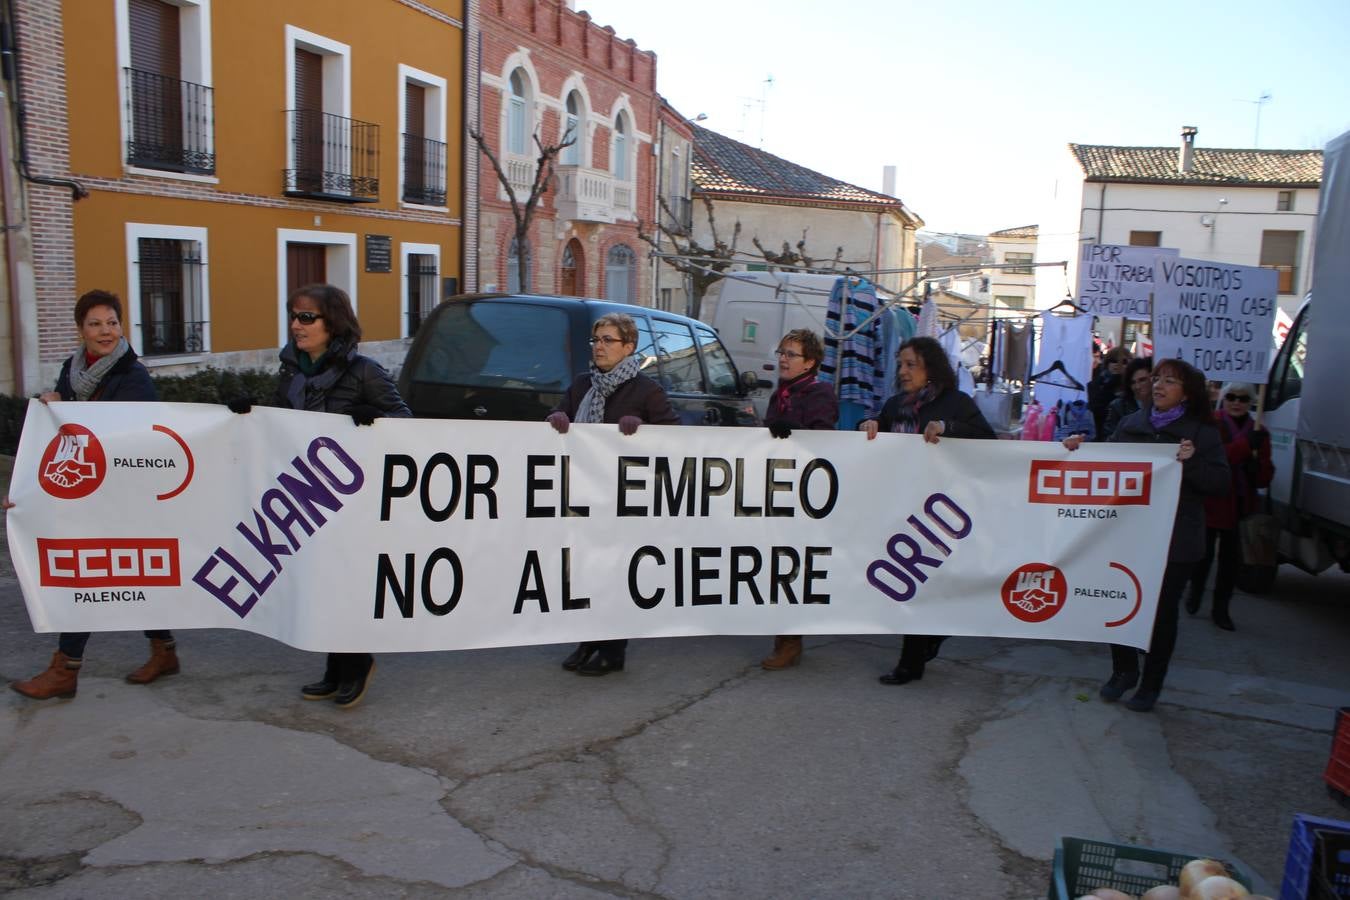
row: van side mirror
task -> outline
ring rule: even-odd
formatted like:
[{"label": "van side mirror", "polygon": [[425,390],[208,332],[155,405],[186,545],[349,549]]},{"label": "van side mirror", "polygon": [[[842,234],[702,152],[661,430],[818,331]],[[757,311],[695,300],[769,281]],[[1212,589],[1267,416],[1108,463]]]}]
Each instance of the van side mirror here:
[{"label": "van side mirror", "polygon": [[753,390],[763,386],[772,386],[767,382],[761,382],[756,373],[749,370],[742,372],[740,378],[742,386],[745,390]]}]

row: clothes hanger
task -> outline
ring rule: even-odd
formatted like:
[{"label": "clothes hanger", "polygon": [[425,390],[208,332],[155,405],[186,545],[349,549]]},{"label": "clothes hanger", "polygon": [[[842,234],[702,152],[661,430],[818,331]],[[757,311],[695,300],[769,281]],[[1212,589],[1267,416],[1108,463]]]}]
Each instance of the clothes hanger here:
[{"label": "clothes hanger", "polygon": [[1073,310],[1073,314],[1077,315],[1082,311],[1078,305],[1074,302],[1071,296],[1067,296],[1058,303],[1046,310],[1048,312],[1053,313],[1060,308],[1066,306]]},{"label": "clothes hanger", "polygon": [[[1080,391],[1086,391],[1086,387],[1069,373],[1060,359],[1056,359],[1047,369],[1029,376],[1029,380],[1043,383],[1047,385],[1074,389]],[[1059,371],[1068,382],[1068,384],[1052,381],[1043,381],[1043,376]]]}]

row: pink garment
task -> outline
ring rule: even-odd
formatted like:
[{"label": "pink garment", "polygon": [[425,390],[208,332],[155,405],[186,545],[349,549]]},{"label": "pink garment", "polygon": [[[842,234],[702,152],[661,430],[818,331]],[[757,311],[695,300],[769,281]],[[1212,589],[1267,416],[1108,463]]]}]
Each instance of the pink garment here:
[{"label": "pink garment", "polygon": [[1038,404],[1033,402],[1025,408],[1022,421],[1022,427],[1019,439],[1026,441],[1038,440],[1039,431],[1039,421],[1043,413],[1043,408]]},{"label": "pink garment", "polygon": [[1041,417],[1038,423],[1039,434],[1037,440],[1050,442],[1054,440],[1054,434],[1058,419],[1058,407],[1049,407]]}]

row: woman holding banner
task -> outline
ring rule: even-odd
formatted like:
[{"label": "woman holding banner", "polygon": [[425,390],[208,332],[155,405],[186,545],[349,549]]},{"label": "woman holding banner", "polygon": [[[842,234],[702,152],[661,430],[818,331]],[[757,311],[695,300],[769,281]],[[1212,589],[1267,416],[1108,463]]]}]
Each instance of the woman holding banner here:
[{"label": "woman holding banner", "polygon": [[[592,359],[589,370],[574,379],[556,408],[545,419],[559,434],[566,434],[572,422],[616,424],[623,435],[634,435],[641,424],[679,424],[679,418],[661,385],[640,373],[642,361],[635,353],[639,334],[633,317],[620,313],[602,315],[593,324],[590,342]],[[581,643],[561,664],[564,669],[588,676],[602,676],[625,667],[627,639]]]},{"label": "woman holding banner", "polygon": [[1222,386],[1220,394],[1221,404],[1217,419],[1231,476],[1231,489],[1226,495],[1205,498],[1206,522],[1205,554],[1194,570],[1186,610],[1191,616],[1198,612],[1217,546],[1218,564],[1212,598],[1212,619],[1216,626],[1229,632],[1236,629],[1228,610],[1242,556],[1239,522],[1258,510],[1258,489],[1268,487],[1273,477],[1268,431],[1250,414],[1256,389],[1249,383],[1231,382]]},{"label": "woman holding banner", "polygon": [[[937,444],[942,437],[994,440],[996,436],[971,397],[958,390],[956,375],[941,344],[931,337],[913,337],[899,347],[897,382],[901,391],[887,400],[877,418],[863,421],[858,427],[867,434],[867,440],[874,440],[879,432],[922,434],[926,443]],[[902,685],[922,678],[927,663],[936,657],[945,636],[907,635],[903,639],[901,657],[893,670],[879,677],[880,683],[888,685]]]},{"label": "woman holding banner", "polygon": [[[817,380],[819,367],[824,355],[824,346],[819,335],[809,329],[796,329],[787,333],[780,341],[776,351],[779,379],[777,386],[769,401],[765,423],[774,438],[788,438],[794,429],[817,430],[834,430],[839,416],[838,405],[832,385]],[[799,662],[802,652],[802,637],[798,635],[781,635],[775,637],[773,653],[761,661],[762,668],[769,670],[785,669]]]},{"label": "woman holding banner", "polygon": [[[122,327],[122,308],[119,296],[102,290],[93,290],[82,295],[75,304],[74,317],[81,345],[63,365],[54,391],[40,395],[40,401],[156,401],[157,392],[148,372],[124,337]],[[58,647],[47,669],[33,678],[10,685],[13,690],[31,699],[70,698],[76,696],[78,677],[90,633],[61,633],[58,640]],[[148,684],[163,676],[177,674],[180,670],[173,634],[166,630],[144,632],[151,644],[151,655],[146,663],[125,677],[132,684]],[[5,499],[5,509],[13,506]]]},{"label": "woman holding banner", "polygon": [[[302,287],[291,294],[287,306],[290,340],[280,351],[281,366],[274,407],[349,415],[358,426],[372,424],[377,417],[412,417],[390,376],[376,361],[357,352],[362,331],[347,292],[330,284],[315,284]],[[305,700],[333,699],[340,708],[350,709],[363,700],[375,663],[370,653],[328,653],[323,678],[300,689]],[[252,401],[238,399],[228,404],[234,412],[248,412]]]},{"label": "woman holding banner", "polygon": [[[1105,702],[1115,702],[1138,684],[1139,688],[1124,705],[1133,711],[1146,712],[1152,710],[1161,692],[1176,640],[1180,599],[1197,561],[1204,556],[1205,530],[1204,497],[1221,495],[1228,490],[1229,474],[1219,434],[1212,422],[1204,374],[1179,359],[1165,359],[1154,368],[1151,409],[1142,409],[1125,418],[1110,439],[1114,442],[1178,444],[1176,459],[1182,463],[1182,483],[1149,648],[1146,653],[1141,680],[1137,649],[1112,644],[1113,674],[1098,692]],[[1062,443],[1070,450],[1076,450],[1082,442],[1081,436],[1071,436]]]}]

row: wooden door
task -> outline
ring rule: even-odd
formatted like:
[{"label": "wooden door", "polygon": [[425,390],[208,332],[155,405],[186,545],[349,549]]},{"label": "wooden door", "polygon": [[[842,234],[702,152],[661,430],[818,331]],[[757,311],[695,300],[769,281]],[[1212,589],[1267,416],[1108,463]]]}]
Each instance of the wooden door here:
[{"label": "wooden door", "polygon": [[132,106],[132,138],[135,145],[131,161],[136,164],[173,163],[175,156],[181,163],[182,147],[182,109],[181,56],[178,8],[160,0],[131,0],[128,10],[131,60],[128,89]]},{"label": "wooden door", "polygon": [[295,185],[298,190],[309,192],[323,192],[323,174],[325,170],[323,71],[323,59],[321,55],[296,47],[295,52],[295,85],[294,164],[296,171]]},{"label": "wooden door", "polygon": [[405,199],[409,202],[426,203],[423,193],[426,184],[425,171],[426,162],[425,145],[425,88],[420,85],[405,83],[404,179]]},{"label": "wooden door", "polygon": [[326,245],[298,243],[287,243],[287,297],[299,288],[312,284],[322,284],[327,282],[326,271]]}]

